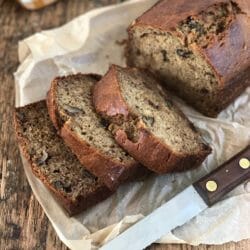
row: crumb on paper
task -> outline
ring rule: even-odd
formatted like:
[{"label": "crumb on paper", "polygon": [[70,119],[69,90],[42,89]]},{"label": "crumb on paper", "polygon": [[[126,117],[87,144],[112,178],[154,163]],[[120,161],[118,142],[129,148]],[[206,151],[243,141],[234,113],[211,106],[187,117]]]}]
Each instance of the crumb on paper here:
[{"label": "crumb on paper", "polygon": [[127,39],[123,39],[121,40],[117,40],[114,42],[118,45],[122,46],[126,45],[127,41]]}]

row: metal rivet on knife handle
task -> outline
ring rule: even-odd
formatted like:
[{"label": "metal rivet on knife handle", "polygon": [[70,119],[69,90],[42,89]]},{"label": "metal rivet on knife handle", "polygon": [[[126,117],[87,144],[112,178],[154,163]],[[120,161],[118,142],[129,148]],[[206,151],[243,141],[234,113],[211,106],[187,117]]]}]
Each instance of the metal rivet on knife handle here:
[{"label": "metal rivet on knife handle", "polygon": [[241,158],[239,162],[240,167],[244,169],[246,169],[250,167],[250,161],[246,158]]},{"label": "metal rivet on knife handle", "polygon": [[193,184],[195,188],[205,201],[209,207],[221,199],[224,195],[230,191],[238,185],[243,182],[250,179],[250,165],[249,161],[250,157],[250,144],[245,149],[227,161],[219,167]]},{"label": "metal rivet on knife handle", "polygon": [[211,180],[207,181],[206,185],[206,189],[211,192],[213,192],[217,190],[217,183],[215,181]]}]

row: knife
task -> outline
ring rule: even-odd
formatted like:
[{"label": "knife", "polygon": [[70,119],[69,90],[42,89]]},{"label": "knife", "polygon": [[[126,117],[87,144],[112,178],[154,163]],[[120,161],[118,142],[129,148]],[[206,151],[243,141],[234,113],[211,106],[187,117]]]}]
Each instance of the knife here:
[{"label": "knife", "polygon": [[[164,204],[155,210],[150,214],[129,228],[99,249],[104,250],[141,250],[162,237],[175,228],[184,224],[204,210],[217,202],[226,194],[238,185],[249,179],[250,179],[250,145],[210,173],[188,187]],[[165,220],[165,224],[161,222]]]}]

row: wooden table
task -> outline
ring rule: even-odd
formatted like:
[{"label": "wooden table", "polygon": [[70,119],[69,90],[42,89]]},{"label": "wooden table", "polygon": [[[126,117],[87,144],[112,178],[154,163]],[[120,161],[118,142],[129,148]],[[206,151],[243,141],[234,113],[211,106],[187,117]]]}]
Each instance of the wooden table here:
[{"label": "wooden table", "polygon": [[[42,10],[32,12],[22,9],[15,1],[7,0],[0,0],[0,249],[33,249],[37,250],[42,249],[67,249],[67,247],[60,241],[39,204],[34,197],[28,184],[24,173],[19,153],[14,136],[12,125],[12,114],[14,107],[14,86],[13,73],[16,69],[18,65],[17,48],[18,41],[40,30],[59,26],[92,8],[120,2],[122,1],[117,0],[64,0]],[[238,243],[230,243],[220,246],[205,246],[193,247],[186,245],[153,245],[149,249],[167,250],[180,249],[186,250],[193,249],[250,249],[250,240],[246,240]]]}]

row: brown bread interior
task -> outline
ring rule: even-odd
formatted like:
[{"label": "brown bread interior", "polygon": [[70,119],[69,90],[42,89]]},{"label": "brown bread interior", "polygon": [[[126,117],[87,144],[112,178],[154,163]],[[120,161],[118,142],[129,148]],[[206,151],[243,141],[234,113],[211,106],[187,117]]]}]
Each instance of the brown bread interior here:
[{"label": "brown bread interior", "polygon": [[71,215],[80,212],[90,206],[107,197],[111,193],[96,177],[91,174],[82,166],[78,160],[65,145],[62,140],[57,134],[49,117],[45,100],[37,103],[33,104],[17,109],[15,115],[16,129],[17,137],[24,154],[30,163],[31,163],[33,172],[50,188],[61,203]]},{"label": "brown bread interior", "polygon": [[217,39],[219,42],[223,37],[230,23],[234,20],[236,15],[242,12],[236,4],[230,1],[227,3],[222,3],[214,5],[194,16],[190,16],[181,22],[176,28],[179,38],[173,33],[167,32],[148,26],[136,26],[131,28],[130,33],[130,38],[128,48],[128,61],[129,65],[150,69],[159,76],[163,80],[167,87],[203,113],[208,115],[215,116],[221,109],[222,103],[218,102],[221,88],[216,75],[214,71],[210,65],[199,52],[196,48],[198,46],[202,48],[206,48],[212,40]]},{"label": "brown bread interior", "polygon": [[209,148],[204,143],[202,139],[193,126],[172,102],[164,91],[154,79],[149,75],[146,72],[134,69],[116,67],[117,71],[117,76],[122,95],[122,96],[130,108],[132,114],[127,121],[122,120],[114,126],[110,125],[110,129],[116,130],[121,127],[125,130],[130,139],[134,141],[138,140],[137,127],[139,126],[143,126],[153,134],[157,138],[170,148],[177,154],[188,155],[197,155],[204,150]]}]

